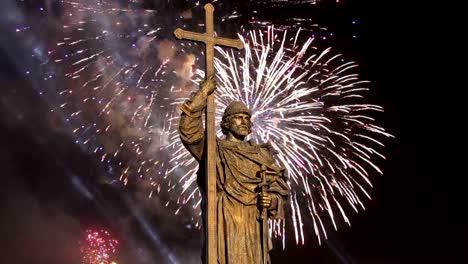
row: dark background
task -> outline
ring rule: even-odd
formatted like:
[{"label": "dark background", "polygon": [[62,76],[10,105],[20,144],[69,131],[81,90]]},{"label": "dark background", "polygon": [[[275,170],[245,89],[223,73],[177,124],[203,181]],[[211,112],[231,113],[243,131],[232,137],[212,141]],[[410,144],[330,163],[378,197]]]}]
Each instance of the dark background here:
[{"label": "dark background", "polygon": [[[387,159],[378,163],[385,175],[376,177],[371,193],[373,200],[367,203],[367,211],[351,217],[351,227],[341,226],[339,232],[331,232],[328,240],[320,246],[312,243],[273,251],[273,263],[454,263],[462,246],[464,225],[461,216],[455,217],[465,206],[461,206],[461,196],[456,187],[462,185],[466,171],[458,169],[466,157],[466,130],[459,124],[467,118],[458,117],[463,111],[463,104],[458,103],[464,87],[452,83],[459,67],[445,59],[452,50],[453,46],[448,45],[457,33],[451,20],[441,18],[454,13],[445,13],[439,4],[429,7],[427,3],[409,5],[392,1],[349,1],[337,4],[333,1],[322,1],[321,6],[308,9],[300,6],[266,12],[265,16],[281,17],[293,13],[314,16],[318,23],[336,32],[336,48],[359,63],[361,78],[371,80],[371,100],[383,106],[385,110],[381,123],[395,138],[387,141],[384,153]],[[95,186],[93,175],[99,174],[99,167],[94,159],[85,155],[66,135],[50,129],[50,122],[56,122],[59,128],[61,121],[48,118],[48,105],[33,91],[33,86],[18,69],[15,56],[1,49],[0,133],[1,216],[0,225],[0,263],[53,263],[44,259],[55,259],[56,263],[70,263],[61,255],[74,254],[80,227],[87,224],[109,226],[122,236],[126,234],[118,229],[123,223],[114,223],[112,215],[127,214],[128,207],[123,206],[125,200],[118,190]],[[161,238],[177,254],[184,256],[183,246],[187,237],[176,232],[164,232],[173,236]],[[150,249],[151,240],[141,228],[132,227],[125,230],[141,240],[139,249]],[[153,224],[164,225],[170,230],[176,230],[180,220],[171,225],[152,217]],[[80,184],[87,185],[94,199],[83,197],[83,192],[76,191]],[[9,42],[7,36],[3,35],[0,41]],[[72,180],[78,174],[81,184]],[[163,251],[152,255],[156,260]],[[354,19],[359,23],[353,25],[349,22]],[[136,250],[129,255],[142,253]],[[124,221],[137,222],[131,218]],[[166,263],[160,258],[157,263]]]}]

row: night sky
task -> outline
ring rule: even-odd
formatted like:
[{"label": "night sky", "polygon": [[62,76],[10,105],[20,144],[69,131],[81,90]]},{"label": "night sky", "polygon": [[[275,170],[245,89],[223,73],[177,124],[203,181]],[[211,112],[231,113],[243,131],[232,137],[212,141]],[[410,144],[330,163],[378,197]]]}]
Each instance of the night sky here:
[{"label": "night sky", "polygon": [[[376,176],[366,211],[351,215],[351,226],[341,225],[338,232],[329,232],[329,239],[320,246],[312,242],[313,232],[306,233],[306,244],[297,246],[291,243],[285,251],[277,249],[272,252],[273,263],[455,263],[455,254],[462,245],[452,238],[464,229],[458,222],[463,218],[454,218],[453,213],[458,212],[459,194],[454,187],[461,184],[466,172],[457,169],[466,157],[466,138],[458,139],[467,132],[458,125],[464,118],[457,118],[463,105],[454,103],[463,87],[451,85],[450,78],[441,77],[455,65],[439,62],[446,50],[438,43],[444,42],[442,28],[427,11],[422,12],[424,5],[412,7],[390,1],[324,1],[315,6],[295,5],[282,9],[268,8],[263,15],[265,19],[287,17],[293,14],[297,17],[313,17],[317,23],[336,33],[332,43],[337,50],[359,63],[361,77],[371,81],[369,100],[384,107],[379,123],[396,138],[386,139],[385,159],[377,162],[384,174]],[[105,173],[96,158],[86,154],[64,130],[66,126],[58,116],[51,114],[48,102],[37,93],[37,84],[24,74],[24,66],[30,63],[19,48],[12,48],[18,40],[10,24],[1,19],[0,59],[0,154],[1,174],[0,263],[80,263],[79,242],[84,226],[109,229],[121,242],[118,263],[170,263],[171,255],[181,263],[196,263],[199,232],[185,229],[186,219],[161,213],[153,204],[147,204],[131,189],[100,183],[100,177]],[[30,0],[28,6],[20,11],[28,16],[41,5]],[[157,225],[159,232],[150,232],[148,226]],[[148,1],[149,7],[157,6],[159,1]],[[1,14],[6,15],[6,4],[2,3]],[[247,2],[239,10],[251,8]]]}]

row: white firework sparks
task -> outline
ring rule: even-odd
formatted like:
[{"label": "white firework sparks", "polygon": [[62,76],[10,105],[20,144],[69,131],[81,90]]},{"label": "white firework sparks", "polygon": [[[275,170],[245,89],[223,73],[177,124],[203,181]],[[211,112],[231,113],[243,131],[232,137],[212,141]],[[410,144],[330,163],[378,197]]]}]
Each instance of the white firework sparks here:
[{"label": "white firework sparks", "polygon": [[[265,31],[250,31],[245,38],[240,36],[245,45],[245,54],[217,48],[219,56],[214,60],[218,80],[217,101],[217,123],[219,124],[223,109],[232,101],[240,101],[249,106],[253,113],[252,120],[254,125],[250,139],[257,143],[268,142],[278,151],[277,160],[289,171],[290,201],[291,210],[290,221],[294,228],[296,243],[304,243],[304,222],[304,218],[310,216],[317,239],[326,238],[327,225],[330,221],[336,230],[338,219],[351,224],[346,212],[347,206],[358,212],[359,208],[364,209],[363,196],[369,198],[368,189],[372,187],[370,177],[373,172],[382,173],[372,161],[375,156],[384,157],[372,147],[383,145],[375,136],[391,137],[382,128],[375,124],[369,112],[384,111],[380,106],[362,103],[363,93],[369,89],[365,85],[369,82],[360,80],[352,70],[358,65],[352,62],[342,63],[340,55],[332,55],[330,48],[318,52],[312,45],[313,39],[309,38],[303,42],[299,41],[299,32],[291,37],[287,31],[277,30],[270,27]],[[179,161],[179,165],[191,168],[198,165],[183,148],[176,131],[171,132],[173,143],[169,146],[179,148],[172,161]],[[184,203],[195,197],[196,181],[196,170],[187,168],[187,173],[182,176],[183,183],[182,193],[189,193],[183,201]],[[272,223],[273,232],[280,232],[284,242],[284,223]],[[199,71],[195,82],[199,83],[204,77],[204,72]],[[223,135],[218,128],[218,136]]]}]

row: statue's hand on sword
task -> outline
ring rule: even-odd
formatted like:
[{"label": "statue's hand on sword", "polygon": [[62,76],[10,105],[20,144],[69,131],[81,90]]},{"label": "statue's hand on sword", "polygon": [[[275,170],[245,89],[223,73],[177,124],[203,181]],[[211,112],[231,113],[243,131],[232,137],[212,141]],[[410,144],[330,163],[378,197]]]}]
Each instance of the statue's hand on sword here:
[{"label": "statue's hand on sword", "polygon": [[258,197],[258,201],[259,205],[263,208],[267,208],[268,209],[273,208],[275,207],[274,200],[269,192],[260,192]]}]

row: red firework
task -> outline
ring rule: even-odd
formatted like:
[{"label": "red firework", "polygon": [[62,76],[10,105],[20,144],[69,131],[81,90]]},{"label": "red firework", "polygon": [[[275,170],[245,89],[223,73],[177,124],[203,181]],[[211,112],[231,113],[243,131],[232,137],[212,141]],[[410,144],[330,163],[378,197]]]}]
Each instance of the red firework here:
[{"label": "red firework", "polygon": [[83,264],[112,264],[111,257],[116,253],[118,244],[118,240],[112,237],[109,231],[102,229],[98,230],[88,229],[85,233],[85,237],[83,240],[81,247],[81,251],[83,255]]}]

